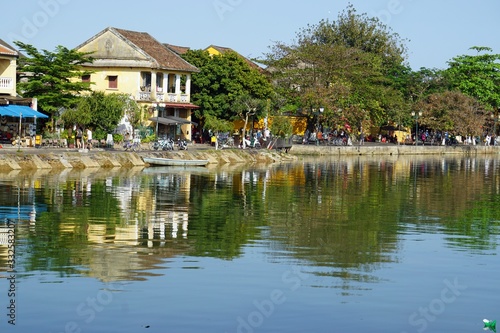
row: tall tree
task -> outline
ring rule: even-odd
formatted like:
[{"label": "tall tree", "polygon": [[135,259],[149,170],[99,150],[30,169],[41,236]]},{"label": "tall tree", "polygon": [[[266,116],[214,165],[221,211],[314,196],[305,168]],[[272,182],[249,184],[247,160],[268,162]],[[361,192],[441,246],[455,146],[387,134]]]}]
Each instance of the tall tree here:
[{"label": "tall tree", "polygon": [[353,5],[349,4],[346,9],[339,14],[336,21],[321,20],[317,26],[312,25],[308,26],[298,37],[304,41],[307,40],[315,44],[322,44],[342,46],[351,49],[357,49],[363,52],[379,56],[382,61],[383,68],[388,71],[404,62],[406,57],[407,49],[405,45],[405,40],[401,39],[400,36],[385,25],[377,17],[370,17],[365,13],[359,15]]},{"label": "tall tree", "polygon": [[193,76],[191,94],[192,101],[201,107],[194,113],[201,119],[207,114],[226,120],[233,119],[237,114],[233,111],[232,106],[237,97],[241,95],[249,95],[254,98],[261,99],[265,99],[270,96],[273,90],[271,85],[265,76],[256,69],[250,67],[242,57],[234,52],[227,52],[221,55],[217,55],[211,56],[207,51],[199,50],[190,50],[182,57],[187,61],[200,69],[200,72]]},{"label": "tall tree", "polygon": [[279,87],[278,92],[294,103],[300,111],[308,117],[310,128],[319,115],[317,111],[321,106],[325,111],[322,117],[329,122],[338,122],[341,118],[354,120],[354,126],[358,126],[359,120],[368,116],[374,124],[388,121],[388,111],[400,109],[403,104],[403,94],[394,87],[389,74],[404,62],[406,49],[398,35],[393,33],[376,18],[370,18],[365,14],[359,15],[351,4],[345,11],[341,13],[336,21],[321,20],[318,25],[310,25],[298,32],[295,44],[289,45],[279,42],[272,46],[263,63],[269,66],[274,80]]},{"label": "tall tree", "polygon": [[437,130],[448,131],[456,135],[473,136],[482,134],[482,128],[486,121],[486,113],[477,100],[460,92],[454,91],[444,91],[446,92],[432,94],[421,100],[415,106],[417,110],[421,110],[423,113],[419,121],[424,126]]},{"label": "tall tree", "polygon": [[487,110],[497,110],[500,106],[500,54],[482,53],[485,52],[492,52],[492,49],[487,47],[478,47],[476,46],[469,49],[477,51],[477,55],[463,55],[453,58],[449,63],[449,68],[445,71],[452,89],[457,89],[465,94],[475,98],[482,103]]},{"label": "tall tree", "polygon": [[21,73],[19,82],[17,86],[19,94],[25,97],[37,98],[40,109],[45,112],[53,115],[61,108],[69,109],[75,107],[78,102],[79,95],[83,92],[90,91],[90,82],[82,82],[81,77],[90,74],[90,72],[81,70],[81,65],[94,62],[89,53],[84,53],[75,51],[59,45],[54,52],[45,50],[39,51],[34,46],[18,41],[14,43],[28,56],[20,58],[18,71]]}]

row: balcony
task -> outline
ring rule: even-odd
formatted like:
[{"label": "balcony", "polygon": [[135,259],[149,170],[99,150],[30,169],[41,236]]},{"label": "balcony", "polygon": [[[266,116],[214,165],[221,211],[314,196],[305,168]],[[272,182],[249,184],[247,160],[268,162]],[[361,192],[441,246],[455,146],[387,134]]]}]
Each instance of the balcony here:
[{"label": "balcony", "polygon": [[165,100],[165,96],[163,92],[157,92],[156,95],[156,101],[159,102],[164,102]]},{"label": "balcony", "polygon": [[163,102],[170,103],[189,103],[190,101],[190,95],[186,94],[166,93],[157,91],[154,96],[149,92],[142,92],[142,91],[137,93],[138,98],[137,99],[141,101],[145,101],[154,100],[159,103]]},{"label": "balcony", "polygon": [[9,77],[0,77],[0,90],[10,90],[14,89],[14,79]]},{"label": "balcony", "polygon": [[139,101],[151,101],[151,92],[139,91],[136,95],[137,97],[135,98]]},{"label": "balcony", "polygon": [[177,102],[177,94],[173,93],[168,93],[167,96],[167,101],[170,102]]}]

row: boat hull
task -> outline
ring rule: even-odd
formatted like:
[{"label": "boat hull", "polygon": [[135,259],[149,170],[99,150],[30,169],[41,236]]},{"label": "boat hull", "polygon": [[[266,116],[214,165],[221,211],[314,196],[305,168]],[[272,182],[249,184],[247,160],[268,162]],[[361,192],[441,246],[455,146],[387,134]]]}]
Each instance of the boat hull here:
[{"label": "boat hull", "polygon": [[152,166],[204,166],[208,165],[209,161],[207,160],[193,160],[177,159],[157,158],[147,157],[143,157],[144,162],[149,164]]}]

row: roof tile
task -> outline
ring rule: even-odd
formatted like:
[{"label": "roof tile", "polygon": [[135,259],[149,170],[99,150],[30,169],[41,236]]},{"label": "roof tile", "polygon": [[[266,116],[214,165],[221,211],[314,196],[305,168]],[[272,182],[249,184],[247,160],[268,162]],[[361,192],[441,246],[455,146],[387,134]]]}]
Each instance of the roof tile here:
[{"label": "roof tile", "polygon": [[159,68],[180,70],[190,72],[197,72],[198,70],[196,67],[190,64],[174,52],[145,32],[139,32],[115,28],[110,28],[141,49],[157,62]]}]

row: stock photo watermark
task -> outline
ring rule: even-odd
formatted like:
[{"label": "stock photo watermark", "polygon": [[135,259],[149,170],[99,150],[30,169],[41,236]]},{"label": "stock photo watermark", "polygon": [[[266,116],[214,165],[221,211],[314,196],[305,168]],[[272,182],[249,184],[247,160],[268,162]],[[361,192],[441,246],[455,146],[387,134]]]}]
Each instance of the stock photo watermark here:
[{"label": "stock photo watermark", "polygon": [[401,14],[405,9],[405,5],[412,2],[414,0],[389,0],[385,8],[374,12],[372,14],[373,16],[378,18],[382,23],[386,24],[390,24],[391,21],[394,15],[395,16]]},{"label": "stock photo watermark", "polygon": [[238,316],[237,321],[237,326],[236,333],[252,333],[264,324],[267,318],[271,317],[279,305],[281,305],[287,301],[287,293],[296,291],[298,289],[302,286],[302,282],[310,276],[303,272],[298,267],[294,267],[290,270],[288,270],[282,274],[281,281],[285,284],[287,288],[281,289],[275,289],[271,291],[266,299],[253,301],[253,305],[255,309],[246,316]]},{"label": "stock photo watermark", "polygon": [[225,19],[225,15],[228,13],[232,12],[239,6],[243,3],[243,0],[216,0],[212,3],[213,7],[217,14],[220,20],[222,21]]},{"label": "stock photo watermark", "polygon": [[10,32],[7,36],[10,42],[19,41],[26,43],[36,37],[40,30],[47,26],[52,18],[54,18],[60,11],[62,7],[73,0],[38,0],[38,10],[31,15],[22,17],[21,20],[21,28],[16,32]]},{"label": "stock photo watermark", "polygon": [[98,291],[95,297],[88,297],[77,306],[75,310],[80,320],[69,321],[64,325],[64,329],[58,333],[80,333],[84,331],[83,327],[93,322],[96,318],[98,313],[103,312],[107,306],[113,302],[113,294],[112,290],[119,291],[123,291],[124,283],[109,283],[106,288]]},{"label": "stock photo watermark", "polygon": [[7,298],[8,296],[7,317],[7,322],[11,325],[16,325],[16,300],[17,286],[16,265],[16,247],[15,228],[15,224],[12,220],[7,220],[7,267],[8,278],[7,276],[8,285]]},{"label": "stock photo watermark", "polygon": [[[447,278],[443,282],[445,286],[440,292],[439,297],[432,299],[427,306],[419,307],[417,311],[413,312],[408,319],[408,323],[414,328],[416,332],[421,333],[427,329],[430,323],[435,322],[439,316],[445,312],[447,305],[453,304],[467,287],[466,285],[461,285],[456,277],[451,283]],[[400,333],[409,333],[404,331]]]}]

